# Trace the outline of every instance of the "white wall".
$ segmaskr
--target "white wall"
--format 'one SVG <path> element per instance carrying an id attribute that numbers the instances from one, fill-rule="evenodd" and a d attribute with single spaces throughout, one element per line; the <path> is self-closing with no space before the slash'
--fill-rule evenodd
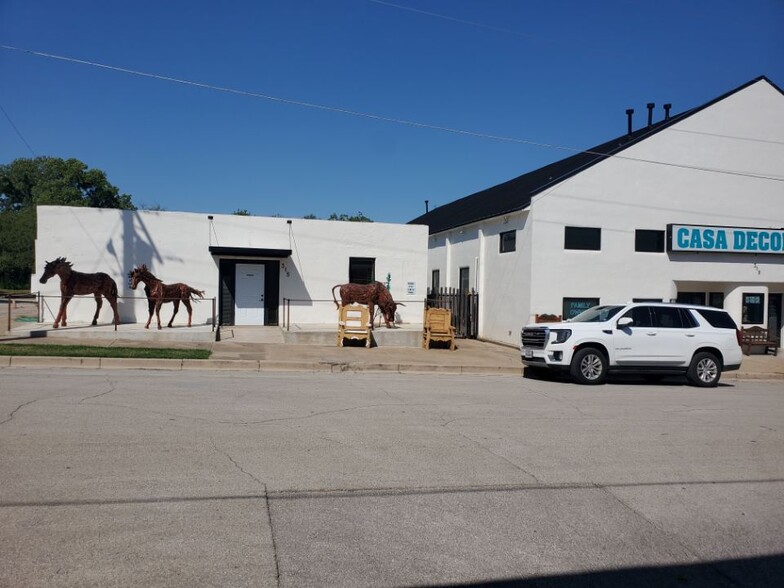
<path id="1" fill-rule="evenodd" d="M 423 226 L 292 219 L 279 218 L 214 215 L 211 223 L 206 214 L 40 206 L 38 210 L 38 234 L 36 242 L 36 274 L 31 279 L 31 289 L 53 297 L 46 299 L 52 314 L 45 313 L 47 322 L 51 322 L 59 304 L 59 278 L 55 277 L 45 285 L 38 282 L 46 261 L 63 256 L 73 263 L 73 269 L 84 273 L 105 272 L 117 282 L 120 295 L 128 298 L 120 302 L 121 321 L 126 322 L 146 322 L 147 313 L 143 290 L 131 291 L 126 274 L 134 267 L 145 262 L 152 273 L 167 283 L 183 282 L 206 292 L 206 298 L 219 297 L 218 261 L 209 253 L 209 246 L 278 249 L 292 249 L 291 257 L 280 260 L 280 297 L 302 300 L 292 304 L 291 320 L 300 323 L 332 323 L 335 319 L 335 306 L 332 300 L 332 286 L 348 281 L 349 257 L 375 257 L 376 278 L 384 283 L 391 274 L 391 291 L 394 299 L 407 305 L 397 310 L 402 322 L 420 323 L 427 284 L 427 228 Z M 92 299 L 75 299 L 69 306 L 69 320 L 87 323 L 93 316 L 95 304 Z M 210 323 L 212 314 L 212 303 L 194 304 L 194 324 Z M 111 323 L 111 312 L 105 303 L 98 323 Z M 174 324 L 185 324 L 185 310 L 181 309 Z M 407 282 L 415 283 L 415 294 L 408 295 Z M 169 314 L 164 310 L 162 319 L 168 321 Z M 283 309 L 278 314 L 283 321 Z"/>
<path id="2" fill-rule="evenodd" d="M 504 230 L 502 216 L 435 235 L 448 243 L 436 248 L 431 236 L 430 263 L 448 264 L 455 279 L 447 285 L 457 285 L 457 267 L 469 264 L 482 250 L 479 336 L 484 338 L 518 345 L 520 326 L 533 321 L 534 314 L 561 314 L 563 297 L 598 297 L 602 303 L 628 302 L 634 298 L 673 299 L 679 290 L 722 291 L 725 296 L 725 306 L 741 324 L 741 292 L 784 292 L 784 255 L 684 253 L 635 253 L 635 229 L 666 230 L 667 223 L 778 228 L 784 226 L 784 182 L 749 175 L 784 177 L 784 96 L 764 80 L 731 96 L 621 152 L 620 157 L 605 160 L 536 196 L 527 212 L 514 219 L 520 226 L 514 257 L 497 255 L 497 233 Z M 602 251 L 569 251 L 564 249 L 564 226 L 601 227 Z"/>
<path id="3" fill-rule="evenodd" d="M 532 304 L 535 313 L 549 307 L 558 309 L 564 296 L 597 296 L 603 302 L 624 302 L 636 297 L 673 298 L 679 282 L 725 283 L 725 294 L 744 285 L 778 284 L 778 293 L 784 285 L 784 255 L 767 255 L 694 253 L 635 253 L 634 248 L 634 229 L 665 230 L 668 223 L 772 228 L 784 226 L 784 183 L 737 174 L 780 175 L 784 154 L 784 97 L 767 83 L 760 82 L 621 152 L 622 158 L 610 158 L 559 184 L 551 191 L 537 196 L 532 205 L 537 253 L 534 262 L 535 293 Z M 602 231 L 602 251 L 567 251 L 563 249 L 564 226 L 601 227 Z M 673 165 L 650 164 L 643 161 L 665 162 Z M 740 315 L 732 307 L 734 318 L 740 322 Z M 734 173 L 720 173 L 705 170 L 726 170 Z"/>

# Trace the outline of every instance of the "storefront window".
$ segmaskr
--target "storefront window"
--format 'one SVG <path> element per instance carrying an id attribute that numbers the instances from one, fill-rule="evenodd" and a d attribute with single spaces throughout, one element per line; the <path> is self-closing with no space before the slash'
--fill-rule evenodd
<path id="1" fill-rule="evenodd" d="M 599 304 L 599 298 L 563 298 L 563 311 L 562 316 L 564 320 L 573 318 L 586 310 Z"/>
<path id="2" fill-rule="evenodd" d="M 743 296 L 742 319 L 743 324 L 763 324 L 764 318 L 764 311 L 765 295 L 757 293 L 753 294 L 749 293 L 744 293 Z"/>
<path id="3" fill-rule="evenodd" d="M 712 307 L 719 308 L 724 308 L 724 292 L 709 292 L 709 301 L 708 305 Z"/>

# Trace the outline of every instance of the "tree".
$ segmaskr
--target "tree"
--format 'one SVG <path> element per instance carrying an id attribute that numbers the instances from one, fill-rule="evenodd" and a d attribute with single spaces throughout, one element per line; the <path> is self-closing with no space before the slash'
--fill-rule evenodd
<path id="1" fill-rule="evenodd" d="M 251 213 L 246 209 L 237 209 L 231 214 L 235 215 L 240 216 L 251 216 Z"/>
<path id="2" fill-rule="evenodd" d="M 366 216 L 360 211 L 355 215 L 342 214 L 338 215 L 333 212 L 328 218 L 327 220 L 349 221 L 352 222 L 374 222 L 370 218 Z"/>
<path id="3" fill-rule="evenodd" d="M 130 195 L 120 194 L 119 189 L 108 182 L 105 172 L 88 168 L 86 164 L 76 159 L 65 159 L 50 157 L 39 157 L 32 159 L 18 159 L 9 164 L 0 165 L 0 287 L 17 289 L 29 287 L 29 275 L 33 273 L 36 226 L 35 206 L 40 205 L 61 205 L 136 210 Z"/>

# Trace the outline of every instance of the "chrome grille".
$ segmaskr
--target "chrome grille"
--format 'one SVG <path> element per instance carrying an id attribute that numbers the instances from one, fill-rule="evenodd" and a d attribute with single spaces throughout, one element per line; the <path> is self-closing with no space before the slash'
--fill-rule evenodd
<path id="1" fill-rule="evenodd" d="M 523 347 L 542 349 L 545 347 L 547 341 L 549 329 L 547 328 L 524 328 L 521 337 Z"/>

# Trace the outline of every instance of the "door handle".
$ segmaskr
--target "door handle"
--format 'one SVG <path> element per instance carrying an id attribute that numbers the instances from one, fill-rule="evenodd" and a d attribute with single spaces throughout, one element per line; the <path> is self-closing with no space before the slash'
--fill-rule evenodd
<path id="1" fill-rule="evenodd" d="M 653 332 L 649 332 L 645 334 L 647 334 L 647 336 L 655 336 L 658 334 L 654 332 L 652 333 Z"/>

